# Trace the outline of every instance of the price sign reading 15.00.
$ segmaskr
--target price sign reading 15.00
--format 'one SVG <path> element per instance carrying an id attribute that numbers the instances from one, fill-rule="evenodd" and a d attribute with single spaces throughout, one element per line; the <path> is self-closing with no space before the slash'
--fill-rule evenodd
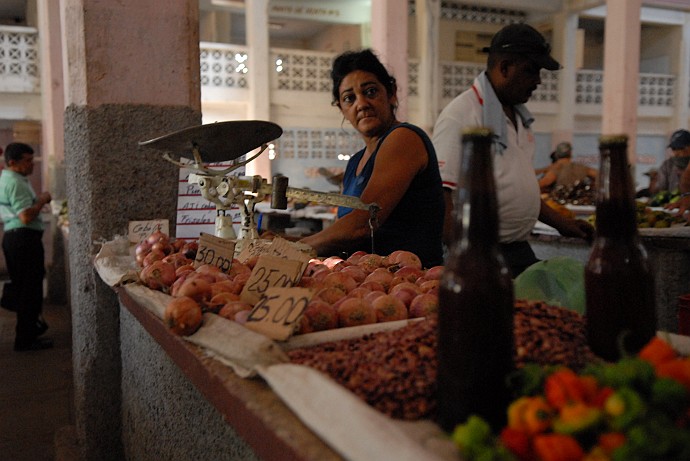
<path id="1" fill-rule="evenodd" d="M 235 242 L 231 240 L 222 238 L 206 233 L 201 233 L 196 258 L 193 264 L 195 268 L 205 264 L 216 266 L 224 272 L 230 271 L 234 256 Z"/>
<path id="2" fill-rule="evenodd" d="M 297 326 L 303 312 L 311 299 L 312 291 L 306 288 L 281 288 L 275 287 L 267 290 L 262 298 L 254 307 L 247 318 L 246 327 L 275 340 L 285 341 L 290 338 Z"/>

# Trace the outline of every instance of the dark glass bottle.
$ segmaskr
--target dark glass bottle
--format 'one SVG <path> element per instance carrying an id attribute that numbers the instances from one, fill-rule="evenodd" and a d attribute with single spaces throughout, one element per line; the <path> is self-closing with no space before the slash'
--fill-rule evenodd
<path id="1" fill-rule="evenodd" d="M 513 317 L 514 307 L 512 279 L 498 248 L 498 209 L 493 168 L 492 150 L 493 134 L 489 129 L 476 128 L 463 133 L 460 175 L 455 204 L 455 240 L 447 259 L 439 290 L 439 314 L 437 396 L 437 422 L 448 432 L 474 414 L 482 417 L 497 431 L 506 423 L 506 409 L 510 399 L 506 378 L 514 370 L 514 356 Z"/>
<path id="2" fill-rule="evenodd" d="M 633 185 L 627 159 L 627 135 L 601 136 L 600 141 L 600 165 L 596 203 L 596 233 L 585 271 L 586 309 L 586 332 L 589 346 L 594 353 L 607 361 L 616 361 L 624 354 L 637 352 L 656 334 L 655 291 L 654 280 L 645 249 L 641 242 L 637 228 Z"/>

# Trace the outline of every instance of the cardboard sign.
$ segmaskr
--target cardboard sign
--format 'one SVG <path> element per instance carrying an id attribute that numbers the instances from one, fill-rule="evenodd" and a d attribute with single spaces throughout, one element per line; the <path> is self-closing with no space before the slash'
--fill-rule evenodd
<path id="1" fill-rule="evenodd" d="M 247 318 L 246 327 L 275 340 L 284 341 L 290 338 L 298 326 L 302 315 L 312 296 L 312 291 L 307 288 L 279 288 L 275 287 L 267 289 L 260 301 L 254 307 Z"/>
<path id="2" fill-rule="evenodd" d="M 278 237 L 273 239 L 272 248 L 273 252 L 272 254 L 305 263 L 305 268 L 312 256 L 311 254 L 304 251 L 300 248 L 307 246 Z"/>
<path id="3" fill-rule="evenodd" d="M 205 264 L 216 266 L 224 272 L 228 272 L 231 268 L 234 256 L 235 241 L 218 237 L 207 233 L 202 233 L 199 240 L 198 248 L 194 265 L 195 268 Z"/>
<path id="4" fill-rule="evenodd" d="M 263 255 L 258 258 L 257 264 L 254 267 L 250 276 L 240 294 L 240 299 L 244 302 L 254 305 L 260 301 L 270 287 L 284 288 L 294 286 L 300 278 L 303 271 L 302 262 L 269 255 Z"/>
<path id="5" fill-rule="evenodd" d="M 252 239 L 246 244 L 240 253 L 237 258 L 240 262 L 245 263 L 250 259 L 256 256 L 267 255 L 272 255 L 272 241 L 265 239 Z"/>
<path id="6" fill-rule="evenodd" d="M 156 219 L 158 220 L 136 221 L 130 221 L 128 225 L 128 238 L 130 243 L 137 244 L 141 242 L 154 232 L 159 230 L 169 236 L 169 221 L 166 219 Z"/>
<path id="7" fill-rule="evenodd" d="M 306 268 L 312 255 L 300 249 L 301 247 L 295 245 L 295 243 L 276 236 L 273 240 L 259 239 L 253 239 L 247 244 L 237 257 L 238 260 L 244 263 L 251 258 L 256 256 L 269 255 L 301 262 L 303 268 L 299 271 L 300 277 Z M 300 282 L 298 277 L 295 283 Z"/>

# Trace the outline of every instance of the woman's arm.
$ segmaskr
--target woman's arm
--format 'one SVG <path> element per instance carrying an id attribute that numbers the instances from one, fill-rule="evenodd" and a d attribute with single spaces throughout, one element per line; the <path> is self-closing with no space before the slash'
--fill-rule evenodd
<path id="1" fill-rule="evenodd" d="M 376 203 L 380 208 L 377 218 L 379 225 L 383 224 L 404 195 L 417 173 L 427 167 L 428 155 L 423 141 L 416 133 L 409 129 L 399 128 L 390 133 L 379 148 L 371 177 L 360 198 L 365 203 Z M 329 255 L 348 250 L 361 242 L 367 241 L 370 237 L 369 212 L 365 210 L 353 210 L 322 231 L 304 238 L 301 242 L 309 244 L 321 255 Z"/>

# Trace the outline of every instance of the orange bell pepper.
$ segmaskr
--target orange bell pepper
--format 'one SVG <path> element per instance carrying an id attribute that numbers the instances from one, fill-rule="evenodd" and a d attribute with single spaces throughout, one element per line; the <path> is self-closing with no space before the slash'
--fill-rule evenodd
<path id="1" fill-rule="evenodd" d="M 545 431 L 550 426 L 553 415 L 553 411 L 544 398 L 540 396 L 530 397 L 526 396 L 518 399 L 508 406 L 508 427 L 524 432 L 529 435 Z"/>
<path id="2" fill-rule="evenodd" d="M 638 355 L 642 359 L 652 364 L 656 368 L 659 364 L 678 358 L 678 353 L 667 342 L 660 338 L 655 336 L 641 349 Z"/>
<path id="3" fill-rule="evenodd" d="M 592 378 L 588 377 L 583 380 L 573 371 L 567 368 L 562 368 L 553 373 L 546 378 L 544 385 L 544 390 L 546 399 L 551 406 L 558 409 L 571 402 L 587 402 L 593 398 L 592 391 Z"/>
<path id="4" fill-rule="evenodd" d="M 686 358 L 675 358 L 659 364 L 656 368 L 656 372 L 658 376 L 671 378 L 679 382 L 689 390 L 690 390 L 690 359 Z"/>
<path id="5" fill-rule="evenodd" d="M 567 435 L 559 434 L 538 434 L 533 439 L 533 447 L 537 458 L 541 461 L 580 461 L 584 456 L 584 451 L 575 438 Z"/>

